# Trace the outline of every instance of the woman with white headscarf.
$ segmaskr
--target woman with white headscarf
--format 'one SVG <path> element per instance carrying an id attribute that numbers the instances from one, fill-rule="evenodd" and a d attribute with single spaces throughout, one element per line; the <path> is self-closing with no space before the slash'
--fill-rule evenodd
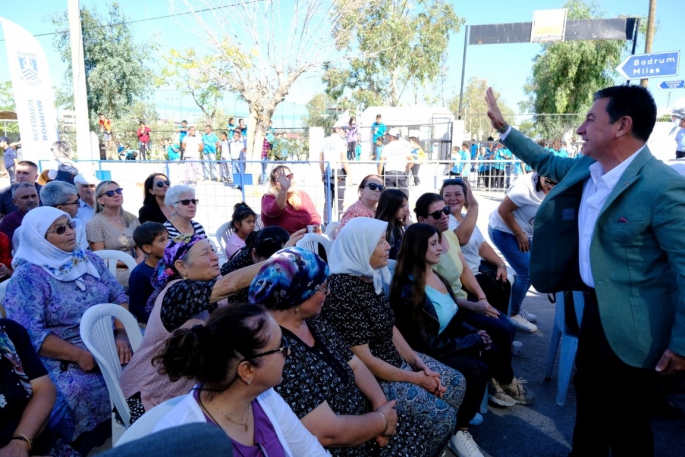
<path id="1" fill-rule="evenodd" d="M 58 404 L 53 410 L 49 427 L 61 438 L 72 445 L 85 456 L 93 446 L 99 446 L 111 432 L 111 407 L 105 382 L 92 355 L 86 348 L 80 336 L 80 319 L 88 308 L 100 303 L 117 303 L 127 308 L 128 299 L 123 289 L 99 257 L 77 246 L 74 222 L 68 214 L 55 208 L 43 206 L 30 211 L 22 221 L 21 243 L 12 263 L 14 273 L 8 284 L 3 303 L 8 317 L 27 329 L 31 343 L 41 359 L 58 391 Z M 128 363 L 131 355 L 130 347 L 122 324 L 115 322 L 116 345 L 121 363 Z M 57 408 L 63 401 L 65 408 Z"/>
<path id="2" fill-rule="evenodd" d="M 390 246 L 385 238 L 387 222 L 360 216 L 349 221 L 341 231 L 332 246 L 330 256 L 328 284 L 331 292 L 321 313 L 336 330 L 355 355 L 360 358 L 379 381 L 384 392 L 389 400 L 397 400 L 397 414 L 403 413 L 416 423 L 416 438 L 426 447 L 421 455 L 431 456 L 440 455 L 456 426 L 456 411 L 460 406 L 465 390 L 465 381 L 460 373 L 425 355 L 414 352 L 395 326 L 395 315 L 383 291 L 384 285 L 390 282 L 391 276 L 387 268 Z M 428 436 L 421 436 L 423 430 L 428 431 Z"/>

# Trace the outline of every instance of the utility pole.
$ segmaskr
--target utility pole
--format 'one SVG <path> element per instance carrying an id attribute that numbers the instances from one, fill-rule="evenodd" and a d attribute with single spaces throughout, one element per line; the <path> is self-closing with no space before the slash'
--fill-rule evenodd
<path id="1" fill-rule="evenodd" d="M 656 0 L 649 0 L 649 13 L 646 33 L 645 48 L 645 54 L 648 54 L 652 52 L 652 47 L 655 29 L 656 5 Z M 641 79 L 639 84 L 643 87 L 648 87 L 648 79 Z"/>
<path id="2" fill-rule="evenodd" d="M 78 157 L 83 160 L 90 160 L 99 159 L 99 150 L 96 156 L 91 145 L 87 99 L 86 78 L 84 60 L 84 54 L 81 19 L 79 4 L 79 0 L 68 0 L 68 13 L 70 37 L 72 65 L 72 75 L 76 121 L 76 149 L 78 153 Z"/>

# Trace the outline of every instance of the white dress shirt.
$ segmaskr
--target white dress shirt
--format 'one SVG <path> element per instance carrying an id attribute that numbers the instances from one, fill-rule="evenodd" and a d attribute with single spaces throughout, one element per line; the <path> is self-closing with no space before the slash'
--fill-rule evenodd
<path id="1" fill-rule="evenodd" d="M 587 286 L 595 288 L 590 261 L 590 246 L 598 216 L 608 197 L 628 167 L 643 148 L 643 146 L 616 167 L 605 173 L 600 163 L 596 162 L 589 167 L 591 175 L 584 183 L 578 218 L 579 236 L 579 267 L 582 280 Z"/>

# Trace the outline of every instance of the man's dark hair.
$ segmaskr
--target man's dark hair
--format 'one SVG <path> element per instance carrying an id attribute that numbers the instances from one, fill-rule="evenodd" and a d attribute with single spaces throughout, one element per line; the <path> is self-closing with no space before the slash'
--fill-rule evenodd
<path id="1" fill-rule="evenodd" d="M 644 87 L 637 85 L 628 86 L 622 85 L 604 88 L 596 92 L 593 96 L 593 100 L 608 98 L 609 100 L 606 106 L 607 113 L 612 124 L 621 118 L 626 116 L 631 118 L 633 123 L 632 128 L 632 133 L 634 137 L 642 141 L 647 142 L 656 122 L 657 110 L 655 102 L 650 92 Z"/>
<path id="2" fill-rule="evenodd" d="M 144 245 L 151 245 L 158 236 L 167 231 L 166 227 L 162 224 L 155 222 L 145 222 L 134 230 L 133 234 L 133 238 L 138 248 L 142 249 Z"/>
<path id="3" fill-rule="evenodd" d="M 187 120 L 182 120 L 182 123 L 187 123 Z"/>
<path id="4" fill-rule="evenodd" d="M 25 160 L 18 162 L 17 165 L 26 166 L 27 166 L 31 167 L 37 171 L 38 170 L 38 166 L 34 162 L 26 160 Z"/>
<path id="5" fill-rule="evenodd" d="M 381 114 L 377 114 L 376 116 L 376 120 L 377 119 L 382 117 Z"/>

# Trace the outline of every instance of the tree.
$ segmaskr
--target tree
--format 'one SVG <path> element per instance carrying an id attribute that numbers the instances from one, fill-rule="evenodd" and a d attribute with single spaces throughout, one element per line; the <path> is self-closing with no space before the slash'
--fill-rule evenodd
<path id="1" fill-rule="evenodd" d="M 303 125 L 307 127 L 324 127 L 325 130 L 331 130 L 338 116 L 330 114 L 327 110 L 332 104 L 332 100 L 325 94 L 316 94 L 306 105 L 306 107 L 308 114 L 302 118 Z"/>
<path id="2" fill-rule="evenodd" d="M 335 32 L 339 48 L 350 54 L 361 52 L 362 55 L 350 59 L 349 66 L 327 65 L 323 80 L 327 85 L 326 93 L 337 100 L 349 89 L 353 103 L 364 107 L 385 104 L 397 107 L 406 89 L 413 86 L 422 87 L 432 82 L 440 75 L 441 61 L 446 53 L 450 33 L 457 33 L 463 22 L 456 14 L 452 5 L 444 0 L 370 0 L 365 3 L 356 14 L 345 16 L 345 24 Z M 338 1 L 339 8 L 343 7 L 342 2 Z"/>
<path id="3" fill-rule="evenodd" d="M 91 127 L 96 128 L 98 112 L 112 118 L 120 117 L 135 100 L 141 98 L 154 82 L 154 75 L 147 65 L 157 48 L 154 42 L 139 43 L 135 41 L 132 33 L 126 23 L 127 19 L 116 2 L 108 6 L 106 17 L 100 16 L 95 8 L 91 10 L 81 7 L 81 13 L 88 106 Z M 55 34 L 53 43 L 67 67 L 65 78 L 68 83 L 72 83 L 71 48 L 68 30 L 68 16 L 66 11 L 53 17 L 52 22 L 60 30 L 65 30 Z"/>
<path id="4" fill-rule="evenodd" d="M 16 108 L 11 81 L 6 81 L 0 84 L 0 111 L 10 111 L 15 112 Z M 11 122 L 0 122 L 2 125 L 2 130 L 3 134 L 8 133 L 19 133 L 18 123 L 13 121 Z"/>
<path id="5" fill-rule="evenodd" d="M 209 65 L 196 56 L 192 59 L 210 79 L 236 93 L 247 103 L 249 110 L 248 120 L 247 156 L 249 160 L 259 160 L 265 132 L 271 118 L 277 107 L 285 98 L 294 82 L 305 73 L 320 70 L 335 49 L 336 37 L 332 32 L 344 28 L 346 16 L 355 14 L 367 0 L 340 0 L 334 4 L 329 0 L 295 0 L 288 2 L 273 0 L 254 1 L 248 0 L 238 0 L 228 5 L 218 0 L 183 0 L 185 12 L 191 13 L 198 26 L 191 30 L 201 36 L 209 48 L 209 53 L 217 59 L 217 64 Z"/>
<path id="6" fill-rule="evenodd" d="M 223 92 L 228 87 L 225 79 L 215 79 L 212 74 L 220 73 L 227 71 L 226 62 L 212 55 L 204 56 L 197 56 L 195 49 L 188 49 L 182 52 L 172 49 L 169 54 L 163 57 L 167 64 L 161 71 L 161 76 L 157 81 L 157 85 L 172 84 L 177 88 L 191 95 L 195 103 L 205 115 L 203 123 L 213 125 L 218 109 L 218 103 L 222 98 Z M 210 73 L 209 69 L 213 69 Z"/>
<path id="7" fill-rule="evenodd" d="M 465 133 L 471 138 L 475 138 L 482 140 L 490 136 L 494 137 L 495 133 L 487 116 L 487 105 L 484 95 L 489 86 L 487 80 L 473 77 L 470 78 L 464 91 L 462 107 Z M 514 118 L 514 112 L 506 103 L 499 93 L 495 89 L 494 93 L 504 117 L 510 120 Z M 457 93 L 448 104 L 450 109 L 457 117 L 459 105 L 459 96 Z"/>
<path id="8" fill-rule="evenodd" d="M 549 43 L 542 46 L 542 51 L 535 57 L 531 75 L 524 87 L 524 92 L 529 96 L 529 100 L 520 104 L 521 109 L 535 114 L 536 129 L 545 139 L 560 138 L 578 123 L 576 113 L 584 114 L 592 104 L 592 94 L 601 88 L 614 84 L 615 68 L 620 61 L 627 42 L 615 40 L 596 40 L 592 41 L 577 41 Z M 595 3 L 589 3 L 584 0 L 570 0 L 564 6 L 568 11 L 568 19 L 594 19 L 602 17 Z"/>

